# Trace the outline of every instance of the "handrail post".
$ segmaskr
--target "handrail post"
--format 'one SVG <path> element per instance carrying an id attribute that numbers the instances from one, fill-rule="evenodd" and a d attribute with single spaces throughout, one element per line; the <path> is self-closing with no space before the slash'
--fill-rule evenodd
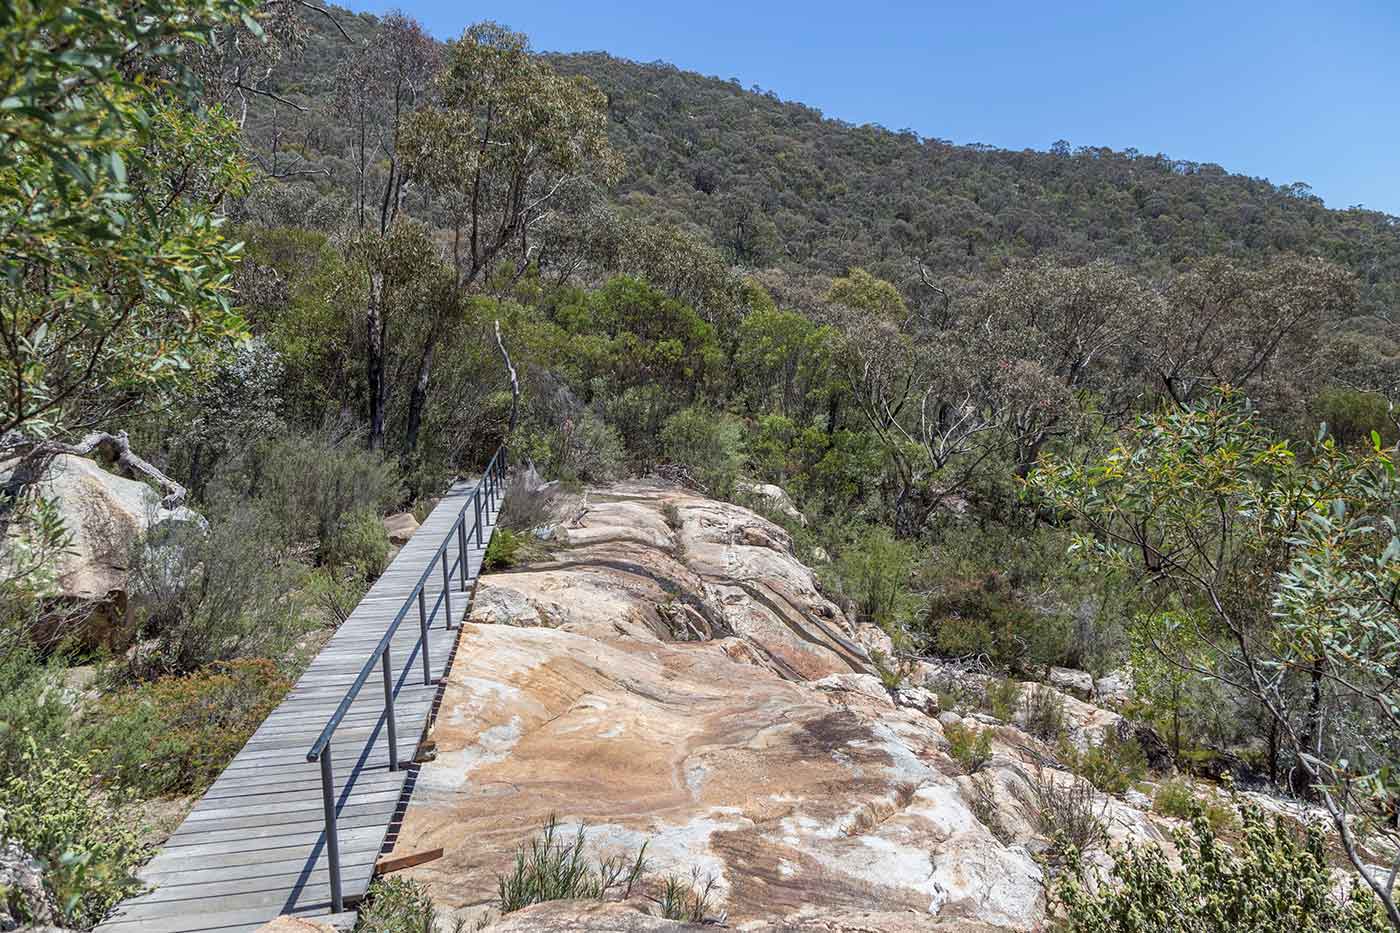
<path id="1" fill-rule="evenodd" d="M 467 579 L 469 570 L 465 528 L 465 514 L 460 514 L 457 522 L 459 562 L 459 577 L 461 590 L 465 593 L 467 589 Z"/>
<path id="2" fill-rule="evenodd" d="M 428 635 L 429 627 L 426 613 L 426 609 L 424 588 L 420 585 L 418 593 L 418 597 L 420 624 L 420 631 L 422 647 L 422 662 L 425 686 L 431 683 L 431 670 L 429 654 L 429 644 Z"/>
<path id="3" fill-rule="evenodd" d="M 332 913 L 341 913 L 344 908 L 342 895 L 336 817 L 334 782 L 331 757 L 331 749 L 328 744 L 321 752 L 320 759 L 325 825 L 325 840 L 330 884 Z"/>
<path id="4" fill-rule="evenodd" d="M 445 628 L 451 631 L 453 619 L 451 597 L 450 570 L 448 563 L 448 547 L 445 541 L 440 554 L 442 569 L 442 579 L 445 616 Z"/>
<path id="5" fill-rule="evenodd" d="M 482 517 L 482 506 L 480 492 L 480 485 L 478 485 L 474 491 L 473 498 L 475 513 L 475 524 L 476 546 L 479 548 L 483 546 Z"/>
<path id="6" fill-rule="evenodd" d="M 394 700 L 393 681 L 391 669 L 390 646 L 385 644 L 382 655 L 383 676 L 389 757 L 389 765 L 390 771 L 399 771 L 399 760 L 397 752 L 396 720 L 394 706 Z"/>

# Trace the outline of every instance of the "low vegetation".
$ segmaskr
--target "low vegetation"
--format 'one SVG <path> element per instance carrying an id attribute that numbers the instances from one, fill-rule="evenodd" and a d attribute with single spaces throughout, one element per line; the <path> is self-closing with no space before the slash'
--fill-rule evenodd
<path id="1" fill-rule="evenodd" d="M 991 744 L 992 730 L 987 728 L 975 729 L 961 723 L 952 723 L 944 727 L 944 734 L 948 742 L 948 753 L 966 775 L 974 775 L 991 762 L 993 755 Z"/>
<path id="2" fill-rule="evenodd" d="M 1228 930 L 1243 933 L 1272 933 L 1281 929 L 1303 933 L 1379 933 L 1390 928 L 1375 896 L 1355 879 L 1337 896 L 1337 880 L 1327 858 L 1324 830 L 1316 823 L 1302 830 L 1282 818 L 1269 818 L 1251 805 L 1237 806 L 1240 830 L 1226 847 L 1209 819 L 1197 808 L 1188 826 L 1173 835 L 1180 862 L 1179 868 L 1155 845 L 1113 849 L 1113 870 L 1102 880 L 1077 849 L 1066 849 L 1066 869 L 1051 887 L 1052 899 L 1064 915 L 1070 933 L 1194 933 L 1205 930 Z"/>
<path id="3" fill-rule="evenodd" d="M 585 826 L 580 825 L 572 837 L 566 838 L 561 834 L 558 821 L 552 815 L 539 834 L 517 850 L 513 869 L 510 874 L 498 878 L 498 907 L 502 913 L 510 913 L 538 903 L 555 900 L 599 900 L 614 896 L 628 899 L 646 871 L 645 844 L 631 860 L 616 856 L 597 860 L 587 853 Z"/>
<path id="4" fill-rule="evenodd" d="M 423 887 L 408 879 L 390 876 L 377 878 L 371 884 L 364 903 L 358 911 L 355 933 L 438 933 L 438 913 Z M 459 932 L 464 925 L 458 924 Z"/>
<path id="5" fill-rule="evenodd" d="M 214 663 L 191 674 L 167 676 L 110 692 L 84 710 L 75 741 L 79 746 L 91 749 L 102 761 L 102 774 L 109 787 L 126 789 L 141 797 L 175 796 L 199 793 L 213 781 L 291 686 L 291 681 L 268 659 L 249 659 Z"/>

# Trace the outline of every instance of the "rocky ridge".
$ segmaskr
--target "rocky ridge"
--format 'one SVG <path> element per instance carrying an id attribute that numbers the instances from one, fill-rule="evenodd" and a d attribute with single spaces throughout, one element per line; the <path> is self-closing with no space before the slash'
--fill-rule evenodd
<path id="1" fill-rule="evenodd" d="M 555 815 L 568 833 L 581 824 L 595 853 L 632 855 L 644 844 L 653 873 L 715 880 L 711 913 L 733 928 L 850 931 L 871 929 L 1036 930 L 1045 926 L 1042 867 L 1036 855 L 1048 848 L 1026 789 L 1078 780 L 1055 768 L 1053 752 L 1013 724 L 939 711 L 934 689 L 946 672 L 921 664 L 893 691 L 879 678 L 874 653 L 892 650 L 883 631 L 853 622 L 822 591 L 780 527 L 746 509 L 657 483 L 631 482 L 556 500 L 544 529 L 549 557 L 481 579 L 471 619 L 465 625 L 432 735 L 437 757 L 422 767 L 394 854 L 442 847 L 444 857 L 409 870 L 447 914 L 474 924 L 491 920 L 497 876 L 509 870 L 516 848 Z M 667 929 L 642 896 L 628 904 L 546 905 L 502 918 L 492 929 Z M 949 755 L 948 727 L 991 731 L 992 759 L 974 782 Z M 1165 839 L 1155 818 L 1121 799 L 1099 800 L 1115 838 Z M 1079 743 L 1123 724 L 1118 714 L 1064 696 L 1072 736 Z"/>

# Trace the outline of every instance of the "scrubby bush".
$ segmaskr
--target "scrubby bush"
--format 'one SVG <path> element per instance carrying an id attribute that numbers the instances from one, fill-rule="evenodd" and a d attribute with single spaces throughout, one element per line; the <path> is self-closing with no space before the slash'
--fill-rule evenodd
<path id="1" fill-rule="evenodd" d="M 93 777 L 90 760 L 59 751 L 40 751 L 32 745 L 14 774 L 0 782 L 0 838 L 12 839 L 43 863 L 45 884 L 53 895 L 64 925 L 86 930 L 98 923 L 117 902 L 141 888 L 133 873 L 148 854 L 139 842 L 137 833 L 120 811 L 92 791 Z"/>
<path id="2" fill-rule="evenodd" d="M 57 663 L 44 663 L 26 646 L 20 646 L 0 655 L 0 779 L 16 772 L 30 747 L 53 748 L 61 743 L 71 715 L 71 709 L 61 682 L 61 669 Z"/>
<path id="3" fill-rule="evenodd" d="M 1127 650 L 1122 620 L 1129 593 L 1113 573 L 1090 574 L 1066 555 L 1067 539 L 1063 530 L 1040 527 L 1030 529 L 996 525 L 952 527 L 945 531 L 922 573 L 941 584 L 930 600 L 918 629 L 929 650 L 946 657 L 980 657 L 990 664 L 1024 676 L 1054 665 L 1104 673 L 1120 665 Z"/>
<path id="4" fill-rule="evenodd" d="M 192 674 L 166 676 L 146 684 L 120 689 L 99 699 L 85 714 L 79 740 L 81 746 L 100 750 L 104 784 L 130 790 L 142 798 L 196 793 L 209 786 L 292 685 L 289 679 L 269 660 L 240 660 L 210 665 Z"/>
<path id="5" fill-rule="evenodd" d="M 238 470 L 224 477 L 222 498 L 255 499 L 274 522 L 269 528 L 286 544 L 312 544 L 321 560 L 327 559 L 348 518 L 358 513 L 381 514 L 402 497 L 402 481 L 396 465 L 379 453 L 367 450 L 360 432 L 334 428 L 277 438 L 255 446 L 245 457 Z"/>
<path id="6" fill-rule="evenodd" d="M 878 625 L 899 642 L 907 640 L 907 623 L 917 611 L 920 599 L 912 592 L 911 579 L 916 563 L 916 550 L 912 543 L 895 538 L 889 530 L 880 525 L 868 530 L 839 556 L 836 568 L 842 590 L 853 601 L 862 620 Z"/>
<path id="7" fill-rule="evenodd" d="M 502 528 L 521 533 L 531 532 L 535 529 L 549 524 L 555 518 L 555 511 L 563 497 L 557 486 L 547 485 L 531 488 L 522 471 L 515 471 L 511 478 L 509 492 L 502 502 L 497 521 L 498 534 Z"/>
<path id="8" fill-rule="evenodd" d="M 356 933 L 435 933 L 438 914 L 425 889 L 415 881 L 400 877 L 380 877 L 372 882 L 366 896 L 366 902 L 360 907 L 355 928 Z"/>
<path id="9" fill-rule="evenodd" d="M 503 527 L 497 527 L 488 543 L 483 565 L 488 569 L 501 569 L 513 566 L 521 559 L 527 540 L 524 535 Z"/>
<path id="10" fill-rule="evenodd" d="M 944 734 L 949 744 L 949 754 L 957 763 L 965 775 L 974 775 L 992 761 L 991 730 L 987 729 L 975 730 L 960 723 L 954 723 L 945 727 Z"/>
<path id="11" fill-rule="evenodd" d="M 1107 730 L 1099 742 L 1090 744 L 1082 751 L 1070 741 L 1061 741 L 1057 754 L 1071 771 L 1087 780 L 1103 793 L 1121 794 L 1145 776 L 1147 771 L 1146 756 L 1138 742 L 1132 738 L 1120 738 L 1116 730 Z"/>
<path id="12" fill-rule="evenodd" d="M 1026 606 L 1018 601 L 1003 576 L 993 573 L 977 581 L 961 582 L 946 587 L 929 601 L 921 630 L 933 652 L 946 657 L 977 658 L 998 667 L 1022 672 L 1035 665 L 1057 664 L 1064 658 L 1070 630 L 1064 619 Z"/>
<path id="13" fill-rule="evenodd" d="M 711 905 L 711 899 L 717 879 L 712 875 L 706 876 L 702 882 L 698 868 L 693 870 L 689 879 L 674 875 L 665 878 L 657 897 L 658 913 L 664 919 L 702 925 L 707 921 Z"/>
<path id="14" fill-rule="evenodd" d="M 1020 703 L 1022 691 L 1019 682 L 1009 678 L 993 678 L 985 684 L 982 700 L 983 708 L 995 718 L 1004 722 L 1010 722 L 1015 714 Z"/>
<path id="15" fill-rule="evenodd" d="M 1038 832 L 1051 840 L 1053 855 L 1059 859 L 1067 858 L 1071 852 L 1086 853 L 1106 847 L 1109 842 L 1107 816 L 1108 798 L 1100 799 L 1093 786 L 1084 780 L 1073 777 L 1057 777 L 1055 773 L 1038 768 L 1033 776 L 1020 772 L 1020 780 L 1014 787 L 1014 793 L 1029 810 Z"/>
<path id="16" fill-rule="evenodd" d="M 616 428 L 606 423 L 591 410 L 585 408 L 558 428 L 550 444 L 550 457 L 543 466 L 547 475 L 567 482 L 602 483 L 617 479 L 624 471 L 625 453 L 621 436 Z"/>
<path id="17" fill-rule="evenodd" d="M 742 429 L 736 421 L 724 415 L 694 406 L 676 413 L 666 420 L 660 435 L 664 455 L 672 462 L 688 467 L 707 493 L 718 498 L 731 497 L 742 459 Z"/>
<path id="18" fill-rule="evenodd" d="M 911 658 L 890 657 L 877 649 L 872 649 L 869 654 L 877 677 L 887 691 L 895 691 L 913 676 L 917 669 L 917 662 Z"/>
<path id="19" fill-rule="evenodd" d="M 1058 741 L 1066 732 L 1065 702 L 1062 696 L 1052 689 L 1041 685 L 1034 685 L 1026 693 L 1023 700 L 1023 725 L 1028 732 L 1044 741 L 1053 743 Z"/>
<path id="20" fill-rule="evenodd" d="M 128 671 L 137 678 L 168 673 L 189 673 L 208 663 L 246 657 L 279 657 L 307 627 L 291 594 L 298 590 L 305 572 L 280 543 L 278 520 L 254 503 L 249 503 L 219 518 L 206 530 L 191 524 L 159 526 L 135 544 L 127 588 L 142 637 L 139 647 L 128 654 Z"/>
<path id="21" fill-rule="evenodd" d="M 509 913 L 539 903 L 555 900 L 597 900 L 618 892 L 624 899 L 630 896 L 634 885 L 640 880 L 646 868 L 644 844 L 632 860 L 616 857 L 596 859 L 587 855 L 585 829 L 582 824 L 571 839 L 561 837 L 558 821 L 552 815 L 539 834 L 517 849 L 512 873 L 498 877 L 498 905 L 501 913 Z"/>
<path id="22" fill-rule="evenodd" d="M 369 583 L 361 573 L 337 567 L 318 567 L 308 574 L 299 595 L 306 607 L 307 613 L 319 613 L 330 627 L 337 627 L 346 621 L 369 589 Z"/>
<path id="23" fill-rule="evenodd" d="M 327 541 L 321 557 L 324 564 L 344 569 L 366 581 L 371 581 L 379 576 L 388 564 L 390 544 L 384 524 L 377 512 L 362 508 L 345 515 L 331 538 Z"/>
<path id="24" fill-rule="evenodd" d="M 1343 447 L 1350 447 L 1362 442 L 1369 443 L 1372 430 L 1380 434 L 1384 447 L 1395 444 L 1396 429 L 1391 417 L 1390 403 L 1383 395 L 1344 387 L 1332 387 L 1322 390 L 1310 406 L 1313 424 L 1320 423 L 1325 424 L 1330 435 Z"/>
<path id="25" fill-rule="evenodd" d="M 1214 801 L 1201 799 L 1189 781 L 1183 779 L 1167 781 L 1158 786 L 1154 792 L 1152 808 L 1154 812 L 1164 816 L 1185 820 L 1193 819 L 1199 814 L 1206 819 L 1212 831 L 1218 834 L 1234 827 L 1235 814 L 1232 809 Z"/>
<path id="26" fill-rule="evenodd" d="M 1226 848 L 1203 813 L 1197 809 L 1189 827 L 1173 834 L 1180 861 L 1178 869 L 1156 844 L 1114 848 L 1109 883 L 1075 851 L 1066 852 L 1066 869 L 1051 888 L 1052 903 L 1063 911 L 1068 933 L 1196 933 L 1219 930 L 1240 933 L 1381 933 L 1390 929 L 1374 896 L 1355 879 L 1340 893 L 1328 862 L 1323 829 L 1313 824 L 1301 832 L 1280 818 L 1270 819 L 1255 807 L 1242 805 L 1238 809 L 1243 832 Z"/>

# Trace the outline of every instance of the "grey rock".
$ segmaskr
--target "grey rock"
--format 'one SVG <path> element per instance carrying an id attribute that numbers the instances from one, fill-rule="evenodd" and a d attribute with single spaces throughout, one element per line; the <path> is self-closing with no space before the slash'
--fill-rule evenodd
<path id="1" fill-rule="evenodd" d="M 43 882 L 42 865 L 15 841 L 5 841 L 0 847 L 0 931 L 12 931 L 52 925 L 56 918 L 56 908 Z"/>

